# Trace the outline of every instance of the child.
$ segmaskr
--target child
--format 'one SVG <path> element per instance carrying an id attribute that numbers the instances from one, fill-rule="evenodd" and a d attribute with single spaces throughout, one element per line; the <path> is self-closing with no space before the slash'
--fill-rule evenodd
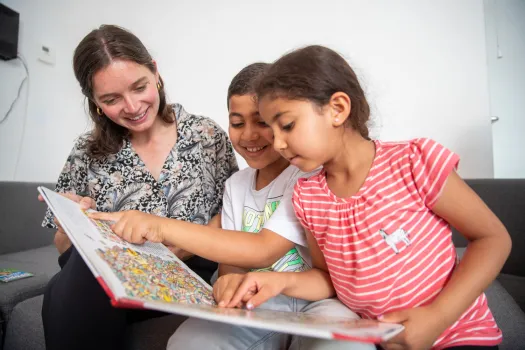
<path id="1" fill-rule="evenodd" d="M 274 147 L 287 159 L 303 171 L 310 171 L 320 166 L 325 169 L 308 179 L 300 179 L 295 187 L 293 198 L 295 212 L 307 232 L 307 237 L 314 237 L 317 244 L 310 245 L 312 256 L 322 255 L 339 299 L 361 317 L 405 324 L 405 331 L 381 346 L 386 349 L 466 348 L 495 349 L 503 337 L 489 309 L 483 291 L 495 278 L 510 253 L 511 242 L 505 227 L 483 202 L 455 173 L 459 157 L 433 140 L 417 139 L 404 142 L 385 142 L 369 139 L 366 123 L 369 117 L 369 106 L 354 72 L 344 59 L 332 50 L 319 46 L 310 46 L 285 55 L 271 66 L 257 87 L 260 114 L 274 132 Z M 249 291 L 247 304 L 253 307 L 286 289 L 301 287 L 276 275 L 248 274 L 227 306 L 233 305 Z M 458 265 L 450 225 L 458 229 L 470 242 L 463 258 Z M 322 288 L 323 278 L 303 288 Z"/>
<path id="2" fill-rule="evenodd" d="M 294 213 L 291 199 L 295 183 L 299 177 L 308 176 L 292 165 L 272 148 L 272 131 L 259 116 L 254 90 L 254 81 L 262 75 L 268 64 L 257 63 L 244 68 L 232 81 L 228 90 L 229 134 L 233 147 L 247 162 L 250 167 L 238 172 L 226 181 L 221 218 L 223 230 L 217 228 L 205 227 L 174 220 L 167 220 L 137 212 L 96 214 L 92 217 L 119 221 L 113 226 L 116 233 L 133 242 L 141 242 L 145 233 L 147 239 L 168 242 L 185 250 L 221 263 L 219 267 L 219 278 L 214 285 L 214 295 L 220 306 L 224 306 L 224 300 L 229 300 L 244 278 L 247 268 L 263 268 L 263 273 L 283 275 L 292 278 L 301 271 L 309 270 L 302 274 L 303 278 L 329 281 L 328 273 L 319 269 L 310 269 L 311 259 L 306 248 L 304 232 Z M 373 345 L 297 337 L 279 333 L 190 318 L 179 327 L 168 343 L 168 349 L 324 349 L 375 349 Z M 334 295 L 332 284 L 324 282 L 325 288 L 317 289 L 314 296 L 307 289 L 283 291 L 284 295 L 276 296 L 260 307 L 274 310 L 329 314 L 357 318 L 355 314 L 335 299 L 323 300 Z M 162 239 L 153 237 L 156 232 L 161 233 Z M 309 300 L 322 300 L 310 304 Z M 235 305 L 242 306 L 242 300 Z"/>

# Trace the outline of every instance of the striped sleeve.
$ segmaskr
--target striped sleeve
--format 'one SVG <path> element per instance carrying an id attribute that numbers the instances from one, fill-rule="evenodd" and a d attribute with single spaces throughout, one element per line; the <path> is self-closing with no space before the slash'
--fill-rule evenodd
<path id="1" fill-rule="evenodd" d="M 421 138 L 413 141 L 411 145 L 411 153 L 410 157 L 414 182 L 417 189 L 426 206 L 431 209 L 435 204 L 441 193 L 448 177 L 453 170 L 457 169 L 459 161 L 459 156 L 440 144 L 430 139 Z"/>
<path id="2" fill-rule="evenodd" d="M 300 177 L 294 187 L 293 197 L 292 198 L 295 214 L 297 218 L 303 227 L 309 230 L 310 230 L 306 218 L 304 211 L 303 206 L 301 195 L 301 186 L 303 182 L 307 181 L 307 179 L 301 178 Z"/>

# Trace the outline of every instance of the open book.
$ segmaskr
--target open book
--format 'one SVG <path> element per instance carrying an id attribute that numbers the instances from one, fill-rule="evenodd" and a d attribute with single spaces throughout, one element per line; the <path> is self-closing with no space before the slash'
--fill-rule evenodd
<path id="1" fill-rule="evenodd" d="M 110 223 L 89 218 L 78 204 L 44 187 L 38 187 L 39 191 L 83 259 L 110 298 L 113 306 L 117 307 L 150 309 L 192 317 L 250 327 L 266 329 L 278 332 L 312 337 L 376 343 L 389 339 L 403 330 L 403 325 L 382 323 L 372 320 L 356 320 L 340 317 L 324 316 L 295 312 L 286 312 L 261 309 L 250 310 L 218 308 L 213 298 L 212 287 L 198 276 L 162 244 L 149 242 L 142 245 L 137 245 L 124 241 L 112 232 Z"/>

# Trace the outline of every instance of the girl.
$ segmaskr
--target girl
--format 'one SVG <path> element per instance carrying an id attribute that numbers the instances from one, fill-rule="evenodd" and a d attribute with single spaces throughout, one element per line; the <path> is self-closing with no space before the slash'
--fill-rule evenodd
<path id="1" fill-rule="evenodd" d="M 366 123 L 369 117 L 369 107 L 362 89 L 353 70 L 341 56 L 326 47 L 310 46 L 285 55 L 273 64 L 258 85 L 259 112 L 274 133 L 274 148 L 303 171 L 310 171 L 320 166 L 325 167 L 320 173 L 307 179 L 299 179 L 294 190 L 293 201 L 296 215 L 315 243 L 310 245 L 311 256 L 321 256 L 324 268 L 328 271 L 339 299 L 360 316 L 404 324 L 406 331 L 382 345 L 385 349 L 468 348 L 472 347 L 491 349 L 501 342 L 502 336 L 487 305 L 484 289 L 494 280 L 509 254 L 511 242 L 505 227 L 483 202 L 457 175 L 458 156 L 430 139 L 418 139 L 402 142 L 385 142 L 369 139 Z M 228 305 L 233 306 L 246 295 L 256 294 L 247 303 L 253 308 L 268 298 L 292 287 L 299 288 L 295 282 L 277 275 L 251 273 L 247 275 Z M 463 258 L 458 265 L 450 227 L 456 227 L 470 242 Z M 322 288 L 324 281 L 320 279 L 303 288 Z"/>

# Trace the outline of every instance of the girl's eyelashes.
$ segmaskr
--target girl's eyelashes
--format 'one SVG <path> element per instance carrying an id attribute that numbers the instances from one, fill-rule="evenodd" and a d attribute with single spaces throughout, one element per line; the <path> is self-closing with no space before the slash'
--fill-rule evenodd
<path id="1" fill-rule="evenodd" d="M 287 124 L 282 126 L 281 129 L 285 131 L 289 131 L 292 130 L 293 127 L 295 123 L 293 122 Z"/>

